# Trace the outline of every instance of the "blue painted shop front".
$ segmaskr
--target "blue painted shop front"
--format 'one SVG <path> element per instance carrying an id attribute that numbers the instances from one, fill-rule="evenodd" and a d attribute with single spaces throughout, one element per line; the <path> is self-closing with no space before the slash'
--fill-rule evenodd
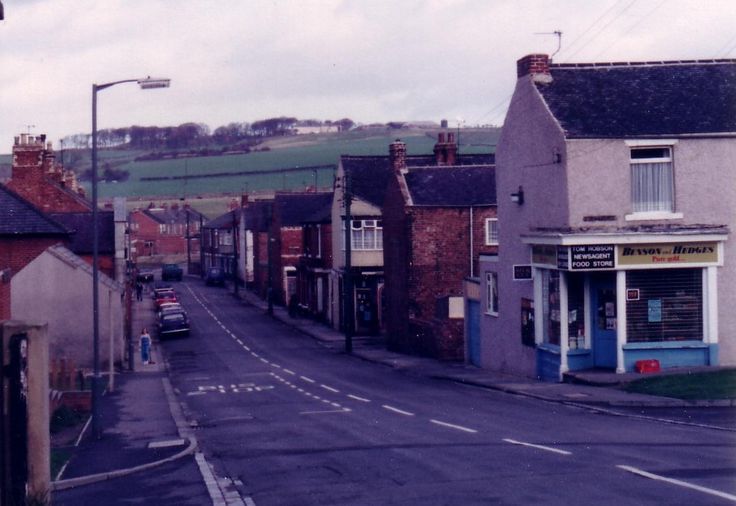
<path id="1" fill-rule="evenodd" d="M 536 318 L 540 321 L 535 331 L 537 377 L 546 381 L 560 381 L 564 372 L 591 369 L 609 370 L 621 373 L 635 371 L 636 362 L 642 360 L 658 360 L 662 369 L 677 367 L 718 365 L 717 314 L 710 306 L 717 307 L 716 267 L 720 265 L 720 248 L 717 242 L 663 243 L 649 244 L 558 246 L 532 246 L 532 265 L 534 269 Z M 583 262 L 586 258 L 598 260 L 596 264 Z"/>

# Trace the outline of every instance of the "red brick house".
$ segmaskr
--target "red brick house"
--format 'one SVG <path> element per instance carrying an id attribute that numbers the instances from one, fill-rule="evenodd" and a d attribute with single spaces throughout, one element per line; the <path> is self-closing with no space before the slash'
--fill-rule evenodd
<path id="1" fill-rule="evenodd" d="M 146 209 L 135 209 L 130 214 L 130 229 L 132 260 L 135 261 L 140 256 L 169 255 L 186 255 L 188 246 L 191 255 L 198 256 L 200 250 L 199 237 L 201 224 L 207 222 L 207 218 L 186 203 L 182 206 L 175 204 L 168 206 L 164 205 L 159 207 L 151 206 Z M 189 246 L 187 242 L 187 233 L 189 237 Z"/>
<path id="2" fill-rule="evenodd" d="M 315 193 L 277 193 L 274 199 L 272 220 L 270 226 L 272 242 L 271 253 L 271 271 L 274 303 L 284 305 L 288 303 L 292 295 L 297 294 L 297 267 L 303 252 L 303 234 L 302 223 L 304 219 L 313 215 L 332 202 L 332 193 Z"/>
<path id="3" fill-rule="evenodd" d="M 48 214 L 55 221 L 61 224 L 73 234 L 69 246 L 72 252 L 92 265 L 93 233 L 92 204 L 84 198 L 83 191 L 78 186 L 73 172 L 64 170 L 57 162 L 50 143 L 46 143 L 45 135 L 33 136 L 25 134 L 15 137 L 11 177 L 6 186 L 26 200 L 42 212 Z M 115 224 L 112 212 L 98 212 L 98 266 L 101 271 L 115 280 L 116 274 L 116 249 L 119 254 L 119 262 L 124 261 L 122 250 L 124 246 L 115 242 Z"/>
<path id="4" fill-rule="evenodd" d="M 23 134 L 16 137 L 12 152 L 13 156 L 11 178 L 7 183 L 8 187 L 43 212 L 92 212 L 91 203 L 85 199 L 76 184 L 76 180 L 70 171 L 64 171 L 61 166 L 55 163 L 55 156 L 50 143 L 46 144 L 46 138 L 44 134 L 36 137 Z"/>
<path id="5" fill-rule="evenodd" d="M 60 242 L 68 243 L 70 234 L 68 230 L 37 209 L 30 203 L 4 186 L 0 184 L 0 215 L 4 218 L 0 220 L 0 320 L 10 319 L 10 282 L 13 276 L 51 246 Z"/>
<path id="6" fill-rule="evenodd" d="M 328 317 L 329 303 L 329 278 L 332 265 L 332 230 L 331 221 L 332 193 L 320 194 L 321 205 L 315 212 L 302 218 L 302 235 L 303 239 L 302 252 L 297 265 L 297 297 L 301 310 L 317 320 L 326 321 Z"/>
<path id="7" fill-rule="evenodd" d="M 385 298 L 385 319 L 388 347 L 395 350 L 449 360 L 462 360 L 465 356 L 464 329 L 463 282 L 466 278 L 477 276 L 479 255 L 497 253 L 495 170 L 493 155 L 458 155 L 453 135 L 441 133 L 435 149 L 435 164 L 427 166 L 406 166 L 405 144 L 399 141 L 391 145 L 391 164 L 393 172 L 388 185 L 383 207 Z"/>

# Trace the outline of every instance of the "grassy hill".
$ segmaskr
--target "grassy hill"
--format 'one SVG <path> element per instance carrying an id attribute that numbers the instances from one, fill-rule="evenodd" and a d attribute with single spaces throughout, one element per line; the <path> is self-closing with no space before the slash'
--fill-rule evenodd
<path id="1" fill-rule="evenodd" d="M 119 152 L 107 151 L 102 156 L 130 174 L 127 181 L 101 183 L 99 189 L 100 198 L 123 196 L 134 198 L 165 196 L 189 198 L 217 194 L 237 195 L 246 192 L 251 192 L 297 189 L 315 185 L 320 188 L 332 188 L 335 167 L 341 154 L 368 155 L 384 155 L 388 153 L 388 146 L 396 137 L 406 141 L 408 154 L 430 154 L 436 140 L 436 131 L 400 129 L 376 132 L 352 131 L 347 133 L 294 136 L 269 140 L 258 147 L 268 151 L 256 151 L 246 154 L 170 159 L 154 161 L 129 161 L 122 163 Z M 492 152 L 495 148 L 498 131 L 489 129 L 461 131 L 461 151 L 468 153 Z"/>

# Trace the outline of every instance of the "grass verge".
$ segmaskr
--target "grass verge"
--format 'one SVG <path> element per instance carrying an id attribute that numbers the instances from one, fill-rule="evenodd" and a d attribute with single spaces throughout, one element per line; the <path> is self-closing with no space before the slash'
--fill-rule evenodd
<path id="1" fill-rule="evenodd" d="M 665 375 L 637 380 L 627 384 L 624 388 L 627 392 L 638 393 L 689 400 L 703 400 L 732 399 L 736 398 L 736 369 L 723 369 L 712 372 L 703 372 Z"/>

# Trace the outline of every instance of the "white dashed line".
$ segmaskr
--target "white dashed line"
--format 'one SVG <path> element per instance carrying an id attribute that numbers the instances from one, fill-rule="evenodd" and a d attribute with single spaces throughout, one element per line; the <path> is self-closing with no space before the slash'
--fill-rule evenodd
<path id="1" fill-rule="evenodd" d="M 347 397 L 360 402 L 366 402 L 364 403 L 372 402 L 368 399 L 360 397 L 350 394 L 348 394 Z"/>
<path id="2" fill-rule="evenodd" d="M 307 382 L 311 383 L 315 383 L 315 380 L 312 379 L 305 376 L 300 376 L 301 379 Z"/>
<path id="3" fill-rule="evenodd" d="M 571 455 L 572 453 L 567 451 L 554 448 L 546 446 L 529 443 L 517 441 L 512 439 L 504 439 L 502 440 L 511 444 L 524 446 L 538 449 L 564 455 Z"/>
<path id="4" fill-rule="evenodd" d="M 270 363 L 267 359 L 263 358 L 260 358 L 260 361 L 266 364 L 270 364 Z"/>
<path id="5" fill-rule="evenodd" d="M 414 413 L 409 412 L 393 407 L 389 405 L 382 405 L 383 408 L 390 411 L 407 416 L 415 416 Z"/>
<path id="6" fill-rule="evenodd" d="M 319 385 L 324 389 L 334 393 L 339 393 L 339 390 L 323 384 Z"/>
<path id="7" fill-rule="evenodd" d="M 281 369 L 281 366 L 277 364 L 273 363 L 271 363 L 271 366 L 275 368 Z"/>
<path id="8" fill-rule="evenodd" d="M 283 371 L 291 375 L 295 375 L 295 372 L 285 368 L 284 367 Z"/>
<path id="9" fill-rule="evenodd" d="M 617 465 L 616 467 L 631 473 L 654 480 L 661 481 L 682 487 L 691 489 L 715 496 L 735 502 L 736 502 L 736 495 L 730 494 L 713 489 L 666 477 L 647 472 L 630 466 L 622 465 Z"/>
<path id="10" fill-rule="evenodd" d="M 477 430 L 476 430 L 458 425 L 448 423 L 433 419 L 430 419 L 430 422 L 434 424 L 450 428 L 470 433 L 477 433 Z"/>

